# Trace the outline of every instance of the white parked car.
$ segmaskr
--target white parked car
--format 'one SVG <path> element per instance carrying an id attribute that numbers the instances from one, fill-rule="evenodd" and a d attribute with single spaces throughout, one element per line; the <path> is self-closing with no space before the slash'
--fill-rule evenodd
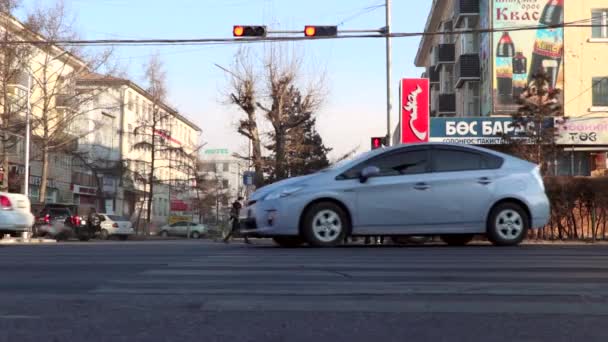
<path id="1" fill-rule="evenodd" d="M 172 236 L 176 236 L 189 237 L 195 239 L 197 239 L 207 234 L 208 232 L 208 227 L 203 224 L 183 221 L 175 222 L 176 223 L 166 225 L 161 227 L 159 231 L 159 235 L 165 237 Z"/>
<path id="2" fill-rule="evenodd" d="M 0 192 L 0 234 L 18 234 L 30 230 L 34 223 L 34 216 L 31 212 L 31 206 L 29 198 L 25 195 L 19 194 Z"/>
<path id="3" fill-rule="evenodd" d="M 101 239 L 107 239 L 111 236 L 116 236 L 123 240 L 127 240 L 129 236 L 134 234 L 135 232 L 129 219 L 121 216 L 116 215 L 104 214 L 102 213 L 97 215 L 99 215 L 101 219 L 101 224 L 100 222 L 101 229 L 99 235 Z"/>

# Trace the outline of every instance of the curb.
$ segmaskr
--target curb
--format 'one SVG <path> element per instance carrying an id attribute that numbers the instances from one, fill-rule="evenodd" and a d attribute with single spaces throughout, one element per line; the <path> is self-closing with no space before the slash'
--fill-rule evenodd
<path id="1" fill-rule="evenodd" d="M 0 241 L 0 245 L 4 245 L 25 244 L 52 244 L 57 242 L 58 241 L 52 239 L 32 238 L 28 239 L 20 238 L 10 238 L 8 239 L 1 239 Z"/>

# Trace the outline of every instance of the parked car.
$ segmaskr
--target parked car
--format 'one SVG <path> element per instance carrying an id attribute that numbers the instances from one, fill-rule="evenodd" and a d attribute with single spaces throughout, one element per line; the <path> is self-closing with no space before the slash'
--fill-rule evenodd
<path id="1" fill-rule="evenodd" d="M 172 236 L 176 236 L 189 237 L 195 239 L 199 238 L 206 235 L 209 229 L 204 224 L 182 221 L 171 224 L 168 224 L 160 228 L 159 235 L 165 237 Z"/>
<path id="2" fill-rule="evenodd" d="M 316 246 L 336 246 L 349 236 L 412 236 L 439 235 L 448 245 L 465 245 L 477 235 L 486 235 L 493 244 L 504 246 L 519 244 L 526 236 L 528 229 L 544 227 L 549 219 L 550 209 L 539 167 L 529 162 L 504 154 L 478 147 L 452 144 L 425 143 L 427 144 L 404 145 L 368 152 L 350 161 L 344 161 L 315 174 L 288 179 L 259 189 L 250 197 L 242 225 L 246 235 L 272 238 L 281 246 L 295 246 L 306 243 Z"/>
<path id="3" fill-rule="evenodd" d="M 113 215 L 102 213 L 97 215 L 99 215 L 101 219 L 101 224 L 100 222 L 101 229 L 99 235 L 100 239 L 107 239 L 112 236 L 116 236 L 122 240 L 127 240 L 129 236 L 134 234 L 135 232 L 129 219 L 118 215 Z"/>
<path id="4" fill-rule="evenodd" d="M 18 235 L 32 228 L 34 221 L 34 217 L 31 213 L 31 206 L 29 198 L 25 195 L 12 193 L 0 192 L 0 237 L 5 234 Z"/>
<path id="5" fill-rule="evenodd" d="M 72 237 L 76 237 L 84 241 L 89 240 L 92 235 L 87 229 L 86 218 L 73 214 L 77 211 L 77 207 L 72 205 L 52 204 L 47 204 L 41 207 L 37 205 L 33 207 L 39 207 L 34 226 L 34 236 L 54 238 L 60 240 L 64 240 Z"/>

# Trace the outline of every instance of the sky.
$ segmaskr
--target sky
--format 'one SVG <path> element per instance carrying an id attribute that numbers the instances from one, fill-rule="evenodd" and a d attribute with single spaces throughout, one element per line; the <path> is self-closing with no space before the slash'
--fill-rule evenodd
<path id="1" fill-rule="evenodd" d="M 383 4 L 385 0 L 177 0 L 170 1 L 152 0 L 64 0 L 69 12 L 76 18 L 75 25 L 82 38 L 89 39 L 216 38 L 231 38 L 233 25 L 267 25 L 269 29 L 302 30 L 305 25 L 339 25 L 339 29 L 375 29 L 385 26 L 385 7 L 368 8 Z M 289 50 L 294 51 L 301 57 L 303 81 L 314 81 L 321 71 L 325 76 L 326 99 L 317 114 L 317 126 L 325 144 L 334 149 L 329 156 L 334 158 L 355 148 L 360 152 L 368 150 L 371 136 L 384 136 L 386 132 L 386 97 L 385 40 L 378 38 L 317 41 L 290 43 Z M 133 81 L 143 84 L 143 66 L 153 53 L 158 53 L 165 64 L 168 78 L 169 96 L 168 102 L 202 128 L 202 141 L 206 148 L 226 148 L 233 152 L 244 153 L 247 149 L 247 140 L 236 132 L 236 123 L 241 113 L 226 103 L 225 92 L 228 82 L 225 72 L 214 64 L 230 67 L 239 45 L 213 46 L 116 47 L 114 56 Z M 392 121 L 393 129 L 398 120 L 398 79 L 406 77 L 419 77 L 423 70 L 413 66 L 420 38 L 393 38 L 393 106 Z M 432 0 L 393 0 L 392 21 L 392 32 L 418 32 L 423 30 Z M 47 6 L 56 0 L 24 0 L 24 7 L 17 16 L 41 4 Z M 252 52 L 262 55 L 267 45 L 255 43 Z"/>

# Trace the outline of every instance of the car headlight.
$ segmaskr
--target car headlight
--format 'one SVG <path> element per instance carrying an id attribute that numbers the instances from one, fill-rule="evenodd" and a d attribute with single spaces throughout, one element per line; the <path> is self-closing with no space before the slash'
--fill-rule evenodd
<path id="1" fill-rule="evenodd" d="M 305 187 L 301 186 L 295 186 L 291 187 L 287 187 L 277 191 L 271 193 L 266 196 L 265 196 L 264 200 L 272 200 L 287 197 L 303 189 Z"/>

